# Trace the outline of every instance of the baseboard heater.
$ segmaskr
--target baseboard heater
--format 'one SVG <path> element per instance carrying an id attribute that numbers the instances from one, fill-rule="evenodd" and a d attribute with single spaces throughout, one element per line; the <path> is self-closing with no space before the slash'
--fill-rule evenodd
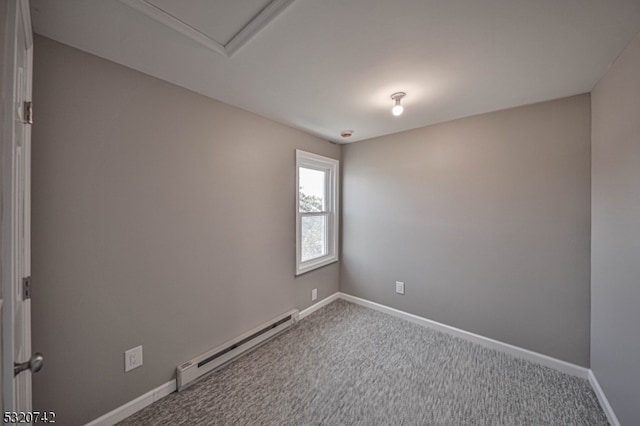
<path id="1" fill-rule="evenodd" d="M 208 374 L 223 366 L 238 357 L 254 349 L 269 339 L 295 324 L 298 320 L 299 311 L 294 309 L 279 316 L 247 332 L 242 335 L 223 344 L 189 361 L 182 364 L 177 367 L 177 388 L 179 392 L 199 380 Z"/>

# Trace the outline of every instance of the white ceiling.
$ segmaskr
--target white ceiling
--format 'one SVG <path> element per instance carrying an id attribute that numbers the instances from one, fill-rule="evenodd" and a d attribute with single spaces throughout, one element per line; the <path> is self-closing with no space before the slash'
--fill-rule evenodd
<path id="1" fill-rule="evenodd" d="M 269 0 L 134 0 L 162 10 L 178 23 L 172 27 L 130 5 L 133 0 L 32 0 L 32 19 L 35 32 L 178 85 L 335 142 L 351 142 L 490 111 L 589 92 L 616 57 L 640 29 L 640 0 L 297 0 L 286 3 L 232 54 L 209 47 L 198 38 L 212 39 L 223 47 L 269 4 Z M 405 91 L 405 113 L 399 117 L 391 116 L 391 93 Z M 339 134 L 346 129 L 355 130 L 351 139 L 343 140 Z"/>

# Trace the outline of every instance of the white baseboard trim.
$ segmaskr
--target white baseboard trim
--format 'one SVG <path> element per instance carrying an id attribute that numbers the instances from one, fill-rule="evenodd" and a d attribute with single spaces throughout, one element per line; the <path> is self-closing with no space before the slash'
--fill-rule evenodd
<path id="1" fill-rule="evenodd" d="M 620 422 L 618 420 L 601 387 L 594 374 L 592 370 L 589 370 L 589 374 L 588 378 L 592 388 L 594 391 L 603 410 L 604 411 L 611 426 L 620 426 Z"/>
<path id="2" fill-rule="evenodd" d="M 299 312 L 300 320 L 338 299 L 342 299 L 369 308 L 457 337 L 542 365 L 579 378 L 588 379 L 609 421 L 612 426 L 620 426 L 616 416 L 597 380 L 592 370 L 542 354 L 489 338 L 415 315 L 393 308 L 340 292 L 336 292 L 317 303 Z M 84 426 L 112 426 L 175 391 L 177 383 L 173 380 L 164 384 L 88 423 Z"/>
<path id="3" fill-rule="evenodd" d="M 450 326 L 399 310 L 380 304 L 339 292 L 339 298 L 351 302 L 424 326 L 434 329 L 441 332 L 479 344 L 485 347 L 493 349 L 542 365 L 546 366 L 570 375 L 585 379 L 589 377 L 589 369 L 545 355 L 486 337 Z"/>
<path id="4" fill-rule="evenodd" d="M 85 425 L 86 426 L 112 426 L 139 411 L 147 406 L 176 391 L 176 381 L 172 380 L 117 408 Z"/>
<path id="5" fill-rule="evenodd" d="M 302 319 L 321 308 L 329 304 L 338 299 L 341 293 L 337 292 L 333 294 L 305 309 L 299 312 L 299 319 Z"/>

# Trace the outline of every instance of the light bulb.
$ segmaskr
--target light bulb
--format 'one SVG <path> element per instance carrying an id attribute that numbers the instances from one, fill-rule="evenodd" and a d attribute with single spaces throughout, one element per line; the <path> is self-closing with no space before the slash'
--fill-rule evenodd
<path id="1" fill-rule="evenodd" d="M 392 108 L 392 113 L 394 116 L 398 116 L 402 114 L 404 109 L 402 105 L 401 104 L 401 100 L 405 95 L 406 97 L 406 93 L 402 92 L 397 92 L 391 95 L 391 99 L 395 101 L 395 105 Z"/>

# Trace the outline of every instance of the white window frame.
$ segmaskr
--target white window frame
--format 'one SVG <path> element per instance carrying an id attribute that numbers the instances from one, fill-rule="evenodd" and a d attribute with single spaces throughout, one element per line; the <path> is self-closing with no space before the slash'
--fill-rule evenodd
<path id="1" fill-rule="evenodd" d="M 296 150 L 296 222 L 296 275 L 300 275 L 321 267 L 338 261 L 339 211 L 339 161 L 334 159 L 307 152 L 300 150 Z M 325 194 L 326 211 L 319 213 L 301 213 L 299 208 L 300 202 L 299 192 L 300 185 L 299 174 L 300 167 L 326 171 Z M 302 243 L 301 226 L 303 216 L 327 215 L 327 255 L 315 258 L 302 262 Z"/>

